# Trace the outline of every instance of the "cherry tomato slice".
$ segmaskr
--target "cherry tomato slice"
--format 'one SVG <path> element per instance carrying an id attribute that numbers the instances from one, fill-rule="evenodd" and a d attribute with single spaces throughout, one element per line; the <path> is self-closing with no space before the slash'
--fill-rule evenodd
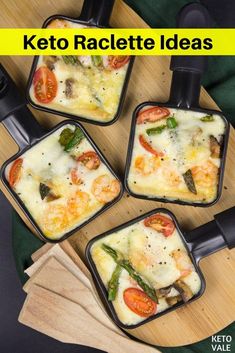
<path id="1" fill-rule="evenodd" d="M 149 152 L 154 155 L 158 157 L 162 157 L 164 155 L 163 152 L 159 152 L 154 149 L 147 141 L 143 135 L 139 135 L 139 141 L 142 147 Z"/>
<path id="2" fill-rule="evenodd" d="M 165 216 L 158 214 L 157 214 L 149 217 L 144 220 L 144 225 L 147 227 L 151 227 L 157 231 L 162 233 L 165 237 L 168 237 L 172 235 L 175 229 L 175 225 L 173 221 L 169 218 Z"/>
<path id="3" fill-rule="evenodd" d="M 151 108 L 150 108 L 140 112 L 137 118 L 137 124 L 141 124 L 145 122 L 146 121 L 150 122 L 154 122 L 162 119 L 165 118 L 170 115 L 170 111 L 166 108 L 164 107 L 160 107 L 156 106 Z"/>
<path id="4" fill-rule="evenodd" d="M 109 65 L 110 67 L 114 69 L 118 69 L 122 67 L 129 62 L 130 58 L 130 56 L 110 56 L 108 57 Z"/>
<path id="5" fill-rule="evenodd" d="M 82 163 L 90 170 L 97 169 L 100 165 L 100 161 L 99 157 L 96 152 L 92 151 L 87 151 L 89 152 L 84 152 L 77 160 Z"/>
<path id="6" fill-rule="evenodd" d="M 41 103 L 49 103 L 56 97 L 58 85 L 57 86 L 57 81 L 54 73 L 46 67 L 42 66 L 44 67 L 41 67 L 35 72 L 33 80 L 34 89 L 34 93 L 37 100 Z"/>
<path id="7" fill-rule="evenodd" d="M 73 184 L 77 185 L 81 184 L 82 180 L 81 179 L 78 175 L 77 173 L 77 169 L 75 168 L 73 168 L 70 173 L 72 182 Z"/>
<path id="8" fill-rule="evenodd" d="M 14 161 L 9 172 L 9 183 L 11 187 L 14 187 L 20 179 L 21 175 L 23 160 L 22 158 L 18 158 L 18 159 Z"/>
<path id="9" fill-rule="evenodd" d="M 147 317 L 151 316 L 156 313 L 157 305 L 154 301 L 145 294 L 142 290 L 135 288 L 129 288 L 124 291 L 123 296 L 125 304 L 127 305 L 129 309 L 138 315 L 142 317 Z"/>

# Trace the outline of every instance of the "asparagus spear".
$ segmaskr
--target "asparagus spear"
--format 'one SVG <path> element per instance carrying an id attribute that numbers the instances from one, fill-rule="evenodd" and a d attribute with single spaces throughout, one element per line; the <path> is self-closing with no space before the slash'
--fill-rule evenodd
<path id="1" fill-rule="evenodd" d="M 143 290 L 154 302 L 158 303 L 158 300 L 155 289 L 149 286 L 135 270 L 132 266 L 128 260 L 122 260 L 120 264 L 138 284 Z"/>
<path id="2" fill-rule="evenodd" d="M 82 130 L 80 128 L 76 128 L 73 135 L 72 139 L 66 144 L 64 150 L 68 152 L 74 147 L 80 143 L 84 137 Z"/>
<path id="3" fill-rule="evenodd" d="M 108 299 L 109 301 L 113 301 L 116 297 L 119 283 L 119 279 L 122 269 L 123 268 L 119 265 L 117 265 L 108 284 Z"/>
<path id="4" fill-rule="evenodd" d="M 129 260 L 125 260 L 122 254 L 109 246 L 105 244 L 102 244 L 102 249 L 113 258 L 116 263 L 127 271 L 130 276 L 134 279 L 143 290 L 154 302 L 158 303 L 158 300 L 155 289 L 148 285 L 136 271 L 132 266 Z"/>
<path id="5" fill-rule="evenodd" d="M 103 64 L 102 56 L 98 55 L 92 55 L 91 57 L 93 65 L 97 67 L 102 66 Z"/>
<path id="6" fill-rule="evenodd" d="M 162 125 L 152 128 L 147 129 L 146 132 L 148 136 L 159 134 L 166 128 L 166 125 Z"/>
<path id="7" fill-rule="evenodd" d="M 71 55 L 69 56 L 62 56 L 62 58 L 65 64 L 68 65 L 66 64 L 79 65 L 80 63 L 80 62 L 77 56 L 73 56 Z"/>
<path id="8" fill-rule="evenodd" d="M 121 255 L 122 254 L 113 249 L 109 246 L 105 244 L 102 244 L 102 249 L 107 253 L 113 258 L 115 262 L 118 262 L 123 260 L 123 256 Z"/>
<path id="9" fill-rule="evenodd" d="M 206 116 L 205 116 L 199 119 L 203 122 L 210 122 L 214 121 L 214 117 L 212 115 L 208 115 Z"/>

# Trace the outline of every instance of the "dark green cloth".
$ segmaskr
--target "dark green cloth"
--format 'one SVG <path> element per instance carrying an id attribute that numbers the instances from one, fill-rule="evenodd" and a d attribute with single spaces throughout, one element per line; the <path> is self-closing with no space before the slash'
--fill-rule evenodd
<path id="1" fill-rule="evenodd" d="M 12 222 L 12 231 L 13 239 L 12 237 L 13 253 L 15 260 L 16 268 L 23 285 L 27 281 L 28 277 L 23 271 L 32 264 L 31 255 L 34 252 L 42 246 L 43 242 L 33 235 L 29 229 L 25 225 L 21 219 L 15 211 L 13 211 Z"/>
<path id="2" fill-rule="evenodd" d="M 231 122 L 235 124 L 235 100 L 233 96 L 235 88 L 235 57 L 213 57 L 209 59 L 208 70 L 203 79 L 203 84 Z M 192 0 L 126 0 L 126 3 L 132 7 L 151 27 L 163 28 L 175 26 L 175 18 L 180 8 Z M 13 249 L 17 270 L 23 285 L 28 278 L 24 273 L 24 269 L 28 267 L 32 262 L 30 257 L 33 252 L 42 246 L 43 243 L 34 236 L 31 233 L 25 226 L 17 214 L 13 212 Z M 211 337 L 198 343 L 184 347 L 174 348 L 160 348 L 163 353 L 212 353 L 211 342 Z M 219 334 L 230 335 L 235 339 L 235 325 L 233 324 L 220 332 Z"/>

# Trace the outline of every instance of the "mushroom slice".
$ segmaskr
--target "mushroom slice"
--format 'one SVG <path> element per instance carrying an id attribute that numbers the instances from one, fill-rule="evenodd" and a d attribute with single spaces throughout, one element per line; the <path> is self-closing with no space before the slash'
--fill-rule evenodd
<path id="1" fill-rule="evenodd" d="M 171 297 L 167 297 L 166 300 L 167 304 L 171 306 L 174 306 L 175 305 L 182 300 L 182 298 L 179 294 L 178 296 Z"/>
<path id="2" fill-rule="evenodd" d="M 73 78 L 67 78 L 65 81 L 65 96 L 68 98 L 73 98 L 73 88 L 75 81 Z"/>
<path id="3" fill-rule="evenodd" d="M 47 196 L 46 197 L 46 201 L 49 202 L 59 199 L 61 196 L 60 195 L 56 195 L 52 192 L 49 192 Z"/>
<path id="4" fill-rule="evenodd" d="M 168 286 L 163 288 L 161 288 L 156 291 L 158 298 L 162 298 L 167 296 L 170 292 L 172 288 L 172 285 Z"/>
<path id="5" fill-rule="evenodd" d="M 214 158 L 219 158 L 220 156 L 220 145 L 217 139 L 212 135 L 210 135 L 210 145 L 211 157 Z"/>
<path id="6" fill-rule="evenodd" d="M 176 290 L 178 290 L 184 302 L 188 302 L 193 296 L 193 293 L 189 286 L 184 282 L 181 280 L 177 280 L 173 285 Z"/>

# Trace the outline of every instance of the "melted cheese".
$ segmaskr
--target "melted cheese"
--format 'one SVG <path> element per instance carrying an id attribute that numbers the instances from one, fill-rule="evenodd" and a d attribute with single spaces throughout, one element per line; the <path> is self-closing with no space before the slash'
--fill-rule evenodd
<path id="1" fill-rule="evenodd" d="M 145 227 L 142 222 L 134 231 L 130 233 L 129 257 L 131 262 L 137 271 L 141 274 L 157 289 L 167 287 L 176 281 L 180 276 L 180 271 L 175 266 L 175 261 L 170 255 L 173 250 L 178 248 L 182 248 L 182 243 L 176 231 L 174 233 L 171 237 L 171 242 L 163 236 L 154 236 L 154 231 L 153 229 Z"/>
<path id="2" fill-rule="evenodd" d="M 53 71 L 56 77 L 58 86 L 56 97 L 49 103 L 40 103 L 35 96 L 33 83 L 29 91 L 32 101 L 39 105 L 55 110 L 71 114 L 85 118 L 103 122 L 109 122 L 114 118 L 117 112 L 128 65 L 128 63 L 118 69 L 109 68 L 107 56 L 102 56 L 103 67 L 96 67 L 92 62 L 91 57 L 82 56 L 78 57 L 80 64 L 76 65 L 66 64 L 61 56 L 58 56 L 54 66 Z M 72 87 L 72 93 L 70 97 L 66 96 L 66 80 L 73 80 Z M 61 22 L 66 23 L 66 27 L 80 28 L 85 26 L 64 20 Z M 37 65 L 37 69 L 46 65 L 43 56 L 40 56 Z M 60 21 L 54 25 L 59 26 Z"/>
<path id="3" fill-rule="evenodd" d="M 106 288 L 108 288 L 108 284 L 116 265 L 112 257 L 102 249 L 102 244 L 106 244 L 122 254 L 124 258 L 129 260 L 132 266 L 145 281 L 156 290 L 170 286 L 180 278 L 183 282 L 187 284 L 194 296 L 200 291 L 201 285 L 201 280 L 195 268 L 187 254 L 185 247 L 177 230 L 175 229 L 172 235 L 168 237 L 150 227 L 145 227 L 143 220 L 136 223 L 104 237 L 94 242 L 91 248 L 91 255 L 97 270 Z M 120 276 L 117 294 L 115 299 L 112 303 L 120 321 L 126 325 L 134 325 L 146 319 L 131 311 L 125 303 L 123 296 L 124 291 L 128 288 L 137 288 L 141 289 L 135 281 L 129 275 L 127 271 L 123 269 Z M 165 298 L 159 298 L 156 314 L 170 308 Z M 173 297 L 180 294 L 173 286 L 166 297 Z M 161 214 L 167 217 L 166 214 Z M 173 255 L 175 251 L 177 254 Z"/>
<path id="4" fill-rule="evenodd" d="M 220 142 L 225 132 L 225 124 L 221 116 L 214 114 L 212 122 L 204 122 L 200 120 L 206 113 L 187 111 L 176 109 L 169 109 L 171 115 L 176 119 L 178 126 L 174 129 L 165 128 L 161 133 L 150 136 L 147 135 L 146 129 L 153 128 L 166 124 L 166 119 L 162 119 L 155 122 L 146 122 L 143 124 L 137 124 L 135 130 L 134 143 L 130 168 L 128 178 L 128 185 L 130 190 L 136 194 L 140 195 L 144 195 L 151 198 L 163 198 L 171 200 L 180 200 L 188 202 L 209 203 L 216 199 L 218 191 L 218 183 L 220 162 L 220 158 L 212 158 L 210 148 L 210 135 L 214 136 Z M 192 193 L 187 187 L 183 174 L 190 169 L 198 171 L 197 175 L 193 177 L 197 192 L 197 194 Z M 164 155 L 161 157 L 156 157 L 141 146 L 139 139 L 139 135 L 143 135 L 144 137 L 156 151 L 161 151 Z M 146 107 L 143 110 L 150 108 Z"/>
<path id="5" fill-rule="evenodd" d="M 20 179 L 14 187 L 14 190 L 18 195 L 45 236 L 51 239 L 58 239 L 68 232 L 72 230 L 80 225 L 90 218 L 102 208 L 106 202 L 104 193 L 104 200 L 102 203 L 92 192 L 92 188 L 96 182 L 96 179 L 103 175 L 108 176 L 110 182 L 114 181 L 116 188 L 111 195 L 109 201 L 119 195 L 120 188 L 120 184 L 102 161 L 97 169 L 92 170 L 88 169 L 85 165 L 76 161 L 77 157 L 88 151 L 94 151 L 94 149 L 88 140 L 85 138 L 75 147 L 69 153 L 65 152 L 59 141 L 59 137 L 62 130 L 69 128 L 74 131 L 75 125 L 65 125 L 24 153 L 21 157 L 23 160 L 22 170 Z M 52 188 L 53 194 L 58 195 L 58 199 L 51 201 L 46 199 L 42 200 L 39 188 L 40 183 L 44 183 Z M 74 184 L 71 178 L 71 169 L 75 169 L 82 182 L 80 185 Z M 8 179 L 10 168 L 13 163 L 6 169 L 6 175 Z M 99 192 L 103 193 L 103 186 L 99 185 Z"/>

